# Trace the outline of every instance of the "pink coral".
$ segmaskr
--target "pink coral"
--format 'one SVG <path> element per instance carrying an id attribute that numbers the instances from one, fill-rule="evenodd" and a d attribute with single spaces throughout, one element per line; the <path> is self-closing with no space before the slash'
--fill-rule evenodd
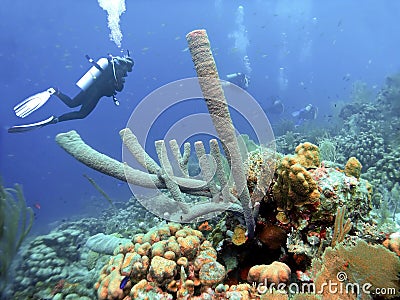
<path id="1" fill-rule="evenodd" d="M 248 275 L 247 281 L 251 283 L 255 282 L 258 283 L 266 283 L 264 282 L 278 284 L 281 282 L 288 282 L 290 277 L 291 271 L 289 267 L 285 264 L 280 262 L 275 261 L 269 265 L 257 265 L 250 268 Z"/>

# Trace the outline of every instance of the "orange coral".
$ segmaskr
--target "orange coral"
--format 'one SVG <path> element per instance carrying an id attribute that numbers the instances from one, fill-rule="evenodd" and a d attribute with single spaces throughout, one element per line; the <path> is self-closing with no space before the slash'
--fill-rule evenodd
<path id="1" fill-rule="evenodd" d="M 198 228 L 198 230 L 203 231 L 211 231 L 212 229 L 213 228 L 209 225 L 208 221 L 206 221 L 202 223 Z"/>
<path id="2" fill-rule="evenodd" d="M 358 159 L 354 157 L 350 157 L 347 162 L 345 166 L 344 172 L 346 176 L 352 176 L 358 179 L 360 178 L 362 166 Z"/>
<path id="3" fill-rule="evenodd" d="M 179 237 L 178 236 L 177 241 L 180 246 L 181 251 L 182 255 L 186 257 L 190 260 L 192 260 L 196 255 L 198 251 L 200 244 L 200 239 L 196 236 L 190 235 L 186 237 Z"/>
<path id="4" fill-rule="evenodd" d="M 191 280 L 186 280 L 181 286 L 178 291 L 177 294 L 178 299 L 191 299 L 187 297 L 193 296 L 194 292 L 195 285 L 193 281 Z"/>
<path id="5" fill-rule="evenodd" d="M 121 299 L 125 296 L 124 291 L 119 288 L 122 277 L 119 272 L 120 271 L 116 269 L 112 271 L 111 270 L 110 274 L 105 277 L 102 281 L 98 287 L 97 295 L 99 300 L 114 299 Z"/>
<path id="6" fill-rule="evenodd" d="M 165 295 L 167 300 L 171 296 L 164 291 L 167 287 L 171 291 L 181 295 L 193 295 L 194 287 L 203 284 L 211 285 L 221 282 L 225 276 L 225 267 L 216 262 L 217 253 L 210 242 L 205 240 L 201 232 L 178 224 L 168 223 L 149 230 L 146 234 L 136 235 L 133 239 L 135 245 L 122 246 L 117 249 L 121 253 L 114 253 L 109 262 L 102 270 L 97 282 L 94 286 L 97 291 L 97 295 L 99 300 L 118 299 L 136 299 L 139 293 Z M 125 276 L 130 276 L 125 288 L 120 290 L 120 285 Z M 202 276 L 202 283 L 200 279 L 200 272 Z"/>
<path id="7" fill-rule="evenodd" d="M 256 282 L 257 283 L 266 283 L 264 282 L 278 284 L 282 282 L 287 283 L 290 277 L 291 271 L 289 267 L 284 263 L 275 261 L 269 265 L 257 265 L 250 268 L 247 279 L 248 282 L 252 283 Z"/>
<path id="8" fill-rule="evenodd" d="M 314 281 L 317 288 L 320 289 L 329 282 L 338 286 L 343 282 L 337 274 L 344 274 L 346 277 L 346 282 L 357 283 L 361 288 L 364 284 L 368 284 L 368 290 L 372 294 L 378 289 L 384 288 L 387 290 L 392 288 L 398 290 L 400 286 L 397 275 L 400 270 L 400 261 L 396 255 L 380 245 L 370 245 L 362 240 L 357 240 L 354 246 L 347 246 L 343 244 L 339 244 L 334 248 L 328 247 L 320 259 L 315 258 L 312 262 L 312 272 L 314 275 Z M 356 299 L 355 295 L 344 291 L 335 295 L 336 298 L 330 298 L 329 289 L 325 288 L 321 295 L 325 299 Z"/>

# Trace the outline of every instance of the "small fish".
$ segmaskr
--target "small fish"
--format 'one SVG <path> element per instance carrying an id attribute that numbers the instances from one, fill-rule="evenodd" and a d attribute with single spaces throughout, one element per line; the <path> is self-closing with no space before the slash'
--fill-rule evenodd
<path id="1" fill-rule="evenodd" d="M 41 205 L 39 203 L 35 203 L 34 206 L 36 209 L 41 209 Z"/>
<path id="2" fill-rule="evenodd" d="M 120 284 L 120 289 L 124 289 L 130 278 L 129 276 L 125 276 L 122 280 Z"/>

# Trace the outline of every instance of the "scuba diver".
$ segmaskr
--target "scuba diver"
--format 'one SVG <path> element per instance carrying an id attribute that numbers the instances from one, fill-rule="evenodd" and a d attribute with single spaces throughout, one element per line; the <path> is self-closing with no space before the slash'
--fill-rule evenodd
<path id="1" fill-rule="evenodd" d="M 248 86 L 249 86 L 250 78 L 246 74 L 238 72 L 239 73 L 234 73 L 226 75 L 227 81 L 236 85 L 245 90 L 247 90 Z"/>
<path id="2" fill-rule="evenodd" d="M 312 120 L 316 119 L 318 113 L 318 109 L 317 107 L 312 105 L 313 104 L 308 104 L 307 106 L 299 110 L 292 113 L 292 116 L 297 119 L 296 124 L 295 122 L 295 127 L 297 127 L 304 123 L 305 120 Z"/>
<path id="3" fill-rule="evenodd" d="M 266 112 L 269 113 L 277 115 L 280 115 L 285 112 L 284 111 L 285 108 L 283 102 L 278 98 L 279 99 L 275 99 L 272 103 L 271 106 L 268 107 Z"/>
<path id="4" fill-rule="evenodd" d="M 44 105 L 52 95 L 56 96 L 66 105 L 71 108 L 81 106 L 80 110 L 66 113 L 58 117 L 52 116 L 42 121 L 30 124 L 14 126 L 8 129 L 8 133 L 19 133 L 32 130 L 38 128 L 48 125 L 69 120 L 82 119 L 91 113 L 103 96 L 112 97 L 114 102 L 118 107 L 119 103 L 116 97 L 117 92 L 122 92 L 127 74 L 132 71 L 134 63 L 128 51 L 127 55 L 122 57 L 116 56 L 111 56 L 100 58 L 97 62 L 86 55 L 86 57 L 93 66 L 89 70 L 76 84 L 82 90 L 72 99 L 55 88 L 51 88 L 30 97 L 14 107 L 14 111 L 18 117 L 24 118 Z"/>

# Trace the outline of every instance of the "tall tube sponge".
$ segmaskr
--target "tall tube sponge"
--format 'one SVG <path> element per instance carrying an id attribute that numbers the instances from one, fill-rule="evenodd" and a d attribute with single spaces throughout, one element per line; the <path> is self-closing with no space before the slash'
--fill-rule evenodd
<path id="1" fill-rule="evenodd" d="M 111 31 L 110 36 L 110 40 L 114 42 L 120 49 L 121 46 L 122 38 L 122 34 L 119 23 L 120 21 L 120 16 L 125 12 L 126 8 L 125 4 L 125 0 L 97 0 L 101 8 L 107 11 L 108 17 L 108 26 Z"/>
<path id="2" fill-rule="evenodd" d="M 188 33 L 186 37 L 191 55 L 195 66 L 201 89 L 214 125 L 230 165 L 233 178 L 243 210 L 249 238 L 253 238 L 254 234 L 255 226 L 250 195 L 247 185 L 247 180 L 244 165 L 235 131 L 229 111 L 227 102 L 220 82 L 218 73 L 214 59 L 211 51 L 209 39 L 205 30 L 195 30 Z"/>

